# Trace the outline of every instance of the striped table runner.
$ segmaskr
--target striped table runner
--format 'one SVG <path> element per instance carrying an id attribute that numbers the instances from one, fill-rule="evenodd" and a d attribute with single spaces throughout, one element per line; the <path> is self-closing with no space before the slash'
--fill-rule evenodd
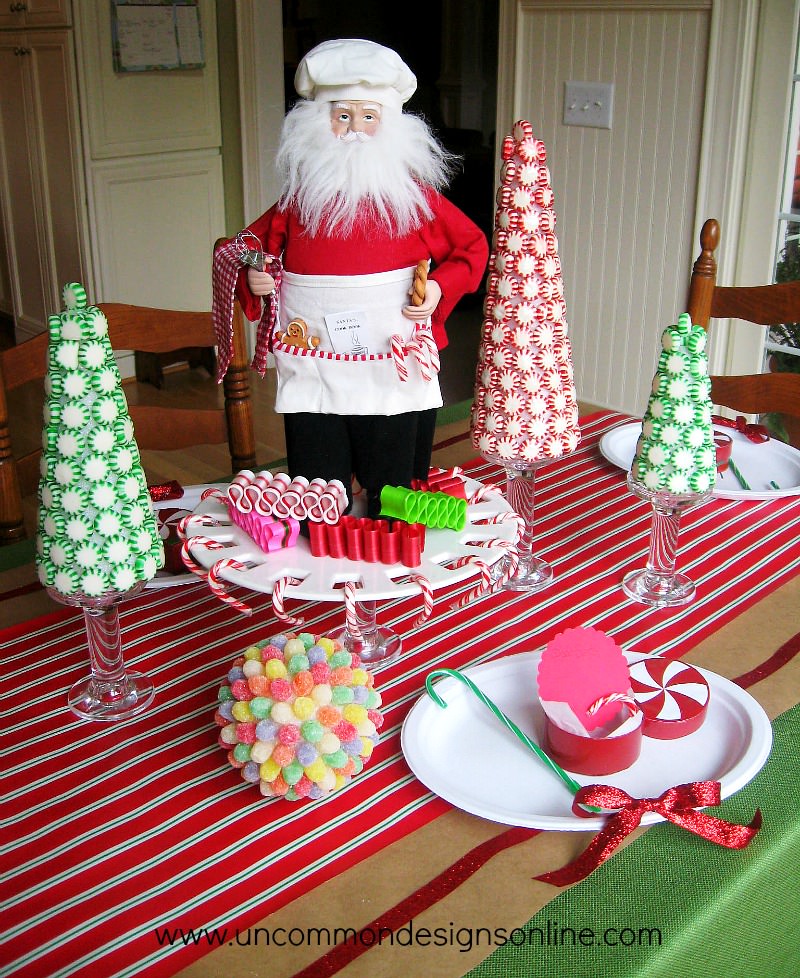
<path id="1" fill-rule="evenodd" d="M 157 701 L 140 717 L 120 727 L 80 723 L 66 709 L 65 689 L 85 672 L 87 659 L 82 616 L 68 609 L 2 633 L 0 750 L 4 761 L 0 862 L 0 972 L 20 975 L 171 975 L 210 948 L 163 941 L 166 929 L 243 928 L 449 809 L 413 778 L 400 752 L 399 732 L 405 715 L 421 693 L 426 675 L 436 667 L 465 667 L 505 654 L 540 648 L 562 628 L 589 624 L 604 629 L 626 648 L 676 657 L 800 570 L 800 498 L 749 502 L 713 500 L 682 517 L 679 566 L 697 581 L 698 598 L 684 609 L 654 611 L 628 601 L 619 587 L 624 572 L 645 562 L 650 509 L 627 490 L 623 473 L 603 460 L 597 449 L 598 437 L 625 418 L 607 411 L 585 420 L 582 445 L 574 455 L 544 467 L 537 476 L 536 551 L 554 564 L 556 583 L 537 597 L 502 591 L 453 613 L 448 606 L 475 582 L 436 595 L 434 615 L 421 629 L 409 629 L 421 607 L 410 598 L 379 607 L 379 620 L 405 636 L 401 661 L 377 674 L 387 720 L 379 745 L 364 772 L 347 789 L 320 803 L 266 801 L 228 766 L 212 720 L 217 689 L 235 655 L 250 642 L 278 631 L 268 596 L 241 593 L 256 610 L 248 619 L 212 597 L 202 583 L 149 592 L 123 606 L 122 623 L 126 662 L 148 673 L 156 683 Z M 286 609 L 305 617 L 305 629 L 318 633 L 343 623 L 343 606 L 311 603 Z M 502 481 L 496 466 L 475 460 L 466 473 L 484 481 Z"/>

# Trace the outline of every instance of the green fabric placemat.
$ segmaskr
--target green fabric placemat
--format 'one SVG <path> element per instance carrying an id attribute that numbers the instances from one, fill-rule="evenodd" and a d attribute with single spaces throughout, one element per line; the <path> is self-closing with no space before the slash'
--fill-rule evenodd
<path id="1" fill-rule="evenodd" d="M 557 896 L 511 938 L 521 946 L 506 942 L 469 973 L 469 978 L 616 978 L 636 976 L 651 978 L 732 978 L 754 975 L 770 978 L 794 978 L 800 974 L 800 821 L 798 802 L 798 772 L 800 757 L 800 706 L 796 706 L 775 720 L 773 751 L 765 767 L 751 783 L 708 813 L 742 824 L 749 823 L 757 807 L 763 812 L 763 827 L 747 849 L 739 851 L 725 849 L 667 823 L 659 823 L 596 869 L 589 878 Z"/>

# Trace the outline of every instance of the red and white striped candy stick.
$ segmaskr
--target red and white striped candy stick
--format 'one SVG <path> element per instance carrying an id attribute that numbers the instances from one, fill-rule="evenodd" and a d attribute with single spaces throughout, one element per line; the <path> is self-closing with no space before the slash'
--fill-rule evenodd
<path id="1" fill-rule="evenodd" d="M 405 360 L 406 353 L 404 341 L 398 334 L 393 334 L 390 339 L 390 345 L 391 353 L 399 378 L 401 382 L 407 382 L 409 375 Z"/>
<path id="2" fill-rule="evenodd" d="M 286 614 L 284 607 L 284 600 L 286 587 L 290 585 L 296 585 L 302 582 L 298 579 L 288 576 L 283 578 L 278 579 L 273 587 L 272 598 L 273 609 L 276 616 L 280 621 L 290 626 L 299 626 L 304 623 L 304 619 Z"/>
<path id="3" fill-rule="evenodd" d="M 191 552 L 191 548 L 196 544 L 202 545 L 209 550 L 217 550 L 223 548 L 223 544 L 202 536 L 195 536 L 183 542 L 181 549 L 181 557 L 182 561 L 189 571 L 201 578 L 203 580 L 207 580 L 208 574 L 204 567 L 196 563 Z"/>
<path id="4" fill-rule="evenodd" d="M 248 615 L 252 614 L 252 608 L 227 593 L 225 582 L 220 575 L 225 569 L 246 570 L 246 566 L 233 558 L 223 558 L 214 564 L 208 573 L 208 584 L 213 594 L 222 601 L 230 605 L 240 612 Z"/>
<path id="5" fill-rule="evenodd" d="M 358 619 L 356 606 L 357 602 L 357 590 L 355 582 L 351 581 L 344 582 L 344 592 L 345 614 L 346 630 L 349 635 L 356 639 L 362 639 L 362 633 Z"/>
<path id="6" fill-rule="evenodd" d="M 410 576 L 410 580 L 414 581 L 420 588 L 423 599 L 423 611 L 412 623 L 413 628 L 419 627 L 429 618 L 432 613 L 434 604 L 433 591 L 432 587 L 428 578 L 421 574 L 415 574 Z"/>

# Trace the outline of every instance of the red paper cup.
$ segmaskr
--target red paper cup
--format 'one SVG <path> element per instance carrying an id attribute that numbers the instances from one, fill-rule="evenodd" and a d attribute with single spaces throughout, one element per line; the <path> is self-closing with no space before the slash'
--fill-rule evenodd
<path id="1" fill-rule="evenodd" d="M 579 774 L 596 775 L 612 774 L 626 769 L 636 762 L 640 754 L 642 743 L 642 712 L 637 710 L 638 723 L 636 727 L 621 735 L 595 738 L 574 734 L 558 726 L 545 714 L 545 749 L 551 758 L 568 771 Z"/>
<path id="2" fill-rule="evenodd" d="M 732 451 L 732 440 L 730 436 L 722 432 L 714 431 L 714 440 L 716 455 L 716 465 L 718 473 L 724 472 L 728 467 Z"/>

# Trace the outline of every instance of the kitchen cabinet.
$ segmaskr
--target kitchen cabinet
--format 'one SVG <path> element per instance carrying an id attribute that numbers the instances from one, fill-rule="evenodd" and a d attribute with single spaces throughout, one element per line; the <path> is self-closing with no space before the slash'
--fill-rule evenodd
<path id="1" fill-rule="evenodd" d="M 41 30 L 25 31 L 0 31 L 0 203 L 17 340 L 21 341 L 47 328 L 48 316 L 62 308 L 61 289 L 66 282 L 84 280 L 86 248 L 83 234 L 86 224 L 78 122 L 72 30 Z M 30 8 L 43 6 L 30 1 Z"/>

